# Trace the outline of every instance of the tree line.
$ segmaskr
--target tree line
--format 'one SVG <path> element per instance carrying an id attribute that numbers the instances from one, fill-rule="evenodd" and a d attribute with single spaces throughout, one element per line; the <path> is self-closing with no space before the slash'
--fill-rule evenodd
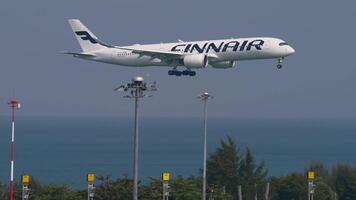
<path id="1" fill-rule="evenodd" d="M 248 148 L 242 153 L 240 148 L 232 138 L 228 137 L 225 140 L 221 139 L 220 144 L 217 148 L 209 157 L 207 164 L 207 177 L 208 181 L 207 198 L 217 200 L 239 200 L 239 192 L 244 200 L 264 200 L 268 183 L 270 185 L 268 195 L 268 200 L 307 200 L 307 191 L 308 186 L 306 173 L 310 170 L 314 170 L 317 176 L 315 182 L 316 185 L 314 199 L 319 200 L 356 200 L 356 167 L 345 164 L 339 164 L 329 169 L 319 162 L 314 162 L 302 172 L 297 172 L 291 173 L 285 176 L 275 177 L 268 177 L 268 171 L 263 162 L 257 162 L 254 157 L 252 151 Z M 86 189 L 75 189 L 65 184 L 52 184 L 42 185 L 36 178 L 31 178 L 30 187 L 31 189 L 30 200 L 82 200 L 87 198 L 87 193 Z M 127 200 L 132 199 L 132 189 L 133 181 L 127 174 L 115 179 L 110 176 L 97 176 L 97 189 L 94 200 Z M 201 199 L 202 183 L 202 176 L 192 176 L 188 177 L 178 176 L 170 180 L 170 200 L 196 200 Z M 157 200 L 162 199 L 162 178 L 150 177 L 148 183 L 144 184 L 141 182 L 139 185 L 139 200 Z M 0 182 L 0 200 L 8 200 L 8 185 L 4 184 Z M 21 199 L 21 182 L 15 183 L 15 199 Z"/>

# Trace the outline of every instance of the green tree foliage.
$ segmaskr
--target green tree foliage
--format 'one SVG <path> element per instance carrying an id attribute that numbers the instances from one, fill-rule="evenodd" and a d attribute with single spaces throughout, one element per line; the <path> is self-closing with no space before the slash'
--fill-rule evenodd
<path id="1" fill-rule="evenodd" d="M 347 200 L 355 200 L 356 198 L 356 179 L 354 179 L 350 184 L 346 186 L 344 195 L 344 199 Z"/>
<path id="2" fill-rule="evenodd" d="M 352 183 L 353 183 L 353 173 L 356 173 L 356 170 L 350 166 L 340 165 L 335 166 L 331 173 L 322 163 L 312 162 L 308 168 L 306 169 L 304 174 L 296 173 L 291 174 L 284 177 L 273 177 L 270 179 L 271 185 L 271 200 L 296 199 L 307 199 L 307 184 L 308 180 L 306 175 L 308 171 L 314 171 L 316 175 L 315 184 L 315 191 L 314 198 L 320 200 L 333 200 L 337 199 L 342 200 L 351 199 L 355 199 L 355 188 Z"/>
<path id="3" fill-rule="evenodd" d="M 148 200 L 157 199 L 161 199 L 163 194 L 163 183 L 161 179 L 150 177 L 150 179 L 149 184 L 145 185 L 141 187 L 141 193 L 140 195 L 142 200 Z"/>
<path id="4" fill-rule="evenodd" d="M 226 192 L 226 191 L 225 187 L 216 187 L 212 186 L 211 188 L 210 186 L 207 192 L 207 197 L 211 199 L 218 200 L 232 200 L 234 199 L 232 195 Z"/>
<path id="5" fill-rule="evenodd" d="M 196 177 L 191 177 L 185 178 L 182 176 L 178 176 L 178 177 L 172 180 L 170 184 L 171 186 L 172 192 L 172 196 L 174 200 L 178 200 L 197 199 L 201 199 L 201 179 Z"/>
<path id="6" fill-rule="evenodd" d="M 235 141 L 231 137 L 227 137 L 227 141 L 221 140 L 220 142 L 220 146 L 216 149 L 214 153 L 210 155 L 209 159 L 207 161 L 207 177 L 208 185 L 214 188 L 221 188 L 225 187 L 227 192 L 233 195 L 233 196 L 237 196 L 237 187 L 240 183 L 239 176 L 239 172 L 241 163 L 241 159 L 240 150 Z"/>
<path id="7" fill-rule="evenodd" d="M 305 200 L 307 197 L 307 180 L 305 176 L 305 175 L 298 173 L 293 173 L 285 177 L 280 178 L 279 180 L 277 179 L 272 180 L 271 182 L 274 186 L 272 190 L 273 196 L 272 200 Z"/>
<path id="8" fill-rule="evenodd" d="M 215 152 L 211 154 L 207 162 L 207 169 L 208 183 L 211 188 L 225 188 L 227 193 L 234 197 L 236 200 L 238 196 L 238 185 L 242 185 L 243 195 L 243 199 L 253 199 L 256 193 L 262 196 L 262 191 L 264 186 L 266 182 L 267 171 L 265 168 L 264 163 L 257 164 L 252 154 L 251 150 L 247 148 L 245 156 L 241 156 L 240 151 L 235 141 L 229 136 L 226 141 L 221 140 L 220 145 Z"/>
<path id="9" fill-rule="evenodd" d="M 76 200 L 85 198 L 86 194 L 87 193 L 83 190 L 74 190 L 72 189 L 68 186 L 64 184 L 50 184 L 43 187 L 40 184 L 36 179 L 32 178 L 31 179 L 30 186 L 31 190 L 30 195 L 30 200 Z M 21 181 L 17 181 L 14 185 L 14 199 L 22 199 L 22 185 Z M 0 199 L 3 200 L 8 200 L 9 198 L 9 190 L 8 186 L 0 184 Z"/>
<path id="10" fill-rule="evenodd" d="M 356 193 L 356 169 L 348 165 L 337 165 L 332 169 L 331 178 L 330 177 L 332 188 L 337 192 L 338 198 L 340 200 L 356 199 L 355 195 Z"/>
<path id="11" fill-rule="evenodd" d="M 8 189 L 7 185 L 3 184 L 0 182 L 0 199 L 8 199 Z"/>
<path id="12" fill-rule="evenodd" d="M 255 195 L 262 196 L 264 191 L 263 190 L 264 186 L 266 185 L 266 181 L 267 171 L 265 167 L 264 162 L 259 163 L 261 164 L 256 164 L 252 153 L 250 149 L 248 148 L 247 148 L 245 156 L 243 160 L 241 161 L 240 174 L 242 185 L 242 190 L 244 194 L 244 198 L 249 199 L 254 199 Z"/>
<path id="13" fill-rule="evenodd" d="M 335 200 L 335 193 L 329 185 L 325 182 L 323 180 L 317 179 L 315 183 L 316 187 L 315 188 L 315 199 L 320 200 Z"/>
<path id="14" fill-rule="evenodd" d="M 40 194 L 36 194 L 32 195 L 32 198 L 38 200 L 74 200 L 83 199 L 86 197 L 79 191 L 75 191 L 69 188 L 67 185 L 63 184 L 50 184 L 42 188 Z"/>
<path id="15" fill-rule="evenodd" d="M 111 180 L 111 176 L 100 176 L 97 178 L 100 182 L 99 186 L 97 186 L 96 199 L 101 200 L 119 200 L 130 199 L 132 198 L 132 194 L 133 180 L 128 178 L 127 174 L 126 173 L 123 177 L 116 180 Z"/>
<path id="16" fill-rule="evenodd" d="M 282 181 L 283 178 L 281 177 L 270 177 L 268 181 L 270 184 L 270 196 L 269 196 L 271 200 L 277 200 L 281 199 L 279 197 L 279 192 L 282 185 L 283 184 Z"/>

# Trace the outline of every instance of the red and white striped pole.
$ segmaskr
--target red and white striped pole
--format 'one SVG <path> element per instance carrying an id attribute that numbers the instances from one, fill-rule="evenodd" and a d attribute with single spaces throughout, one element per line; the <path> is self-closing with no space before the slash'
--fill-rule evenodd
<path id="1" fill-rule="evenodd" d="M 8 103 L 8 104 L 12 109 L 12 126 L 11 143 L 11 163 L 10 182 L 10 200 L 13 200 L 14 186 L 14 154 L 15 136 L 15 110 L 20 108 L 20 104 L 17 100 L 13 98 Z"/>

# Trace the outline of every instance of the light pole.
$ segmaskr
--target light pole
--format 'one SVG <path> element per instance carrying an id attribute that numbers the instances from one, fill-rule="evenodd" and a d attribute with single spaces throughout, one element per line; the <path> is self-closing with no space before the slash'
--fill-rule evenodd
<path id="1" fill-rule="evenodd" d="M 206 164 L 207 154 L 207 101 L 212 98 L 214 98 L 208 92 L 204 92 L 204 93 L 197 97 L 203 101 L 204 109 L 204 148 L 203 165 L 203 181 L 202 196 L 202 200 L 206 200 L 206 172 L 207 168 Z"/>
<path id="2" fill-rule="evenodd" d="M 12 110 L 12 125 L 11 144 L 11 159 L 10 163 L 11 167 L 10 176 L 10 190 L 9 195 L 10 195 L 9 199 L 12 200 L 13 200 L 14 184 L 14 154 L 15 136 L 15 110 L 20 108 L 20 103 L 14 98 L 12 98 L 8 103 Z"/>
<path id="3" fill-rule="evenodd" d="M 129 93 L 130 94 L 123 97 L 128 98 L 134 98 L 135 102 L 135 110 L 134 131 L 134 145 L 133 174 L 133 200 L 138 200 L 138 166 L 139 140 L 138 119 L 138 102 L 139 98 L 147 97 L 151 97 L 144 94 L 145 91 L 155 91 L 157 90 L 156 83 L 150 84 L 145 83 L 143 77 L 137 77 L 139 76 L 132 78 L 132 82 L 125 85 L 122 85 L 115 89 L 115 91 L 131 92 Z"/>

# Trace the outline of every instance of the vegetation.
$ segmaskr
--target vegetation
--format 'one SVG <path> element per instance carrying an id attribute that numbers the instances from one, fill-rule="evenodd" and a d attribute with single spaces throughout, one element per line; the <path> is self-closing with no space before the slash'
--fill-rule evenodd
<path id="1" fill-rule="evenodd" d="M 315 199 L 320 200 L 356 200 L 356 168 L 352 166 L 340 164 L 335 166 L 331 169 L 326 168 L 323 164 L 315 162 L 305 169 L 304 173 L 294 173 L 281 177 L 267 177 L 267 170 L 263 162 L 257 163 L 254 158 L 252 152 L 248 147 L 242 155 L 240 148 L 232 138 L 229 137 L 225 140 L 221 140 L 220 145 L 210 156 L 207 163 L 208 177 L 208 198 L 216 200 L 238 200 L 238 186 L 241 186 L 243 199 L 250 200 L 256 199 L 260 200 L 265 199 L 266 184 L 270 182 L 269 196 L 271 200 L 307 200 L 307 179 L 306 175 L 307 171 L 312 170 L 316 172 L 317 176 L 315 182 L 316 186 L 315 191 Z M 86 190 L 74 189 L 64 184 L 57 184 L 41 185 L 40 182 L 32 178 L 30 185 L 31 191 L 30 200 L 82 200 L 87 198 Z M 97 189 L 95 197 L 96 200 L 127 200 L 132 198 L 132 180 L 126 174 L 116 180 L 109 176 L 99 176 L 97 179 Z M 201 199 L 201 176 L 195 176 L 189 177 L 177 176 L 170 181 L 171 195 L 171 200 L 192 200 Z M 147 184 L 139 183 L 139 200 L 151 200 L 162 199 L 162 182 L 160 178 L 151 177 Z M 8 186 L 0 182 L 0 200 L 8 200 Z M 15 186 L 15 199 L 21 199 L 21 187 L 19 181 Z"/>

